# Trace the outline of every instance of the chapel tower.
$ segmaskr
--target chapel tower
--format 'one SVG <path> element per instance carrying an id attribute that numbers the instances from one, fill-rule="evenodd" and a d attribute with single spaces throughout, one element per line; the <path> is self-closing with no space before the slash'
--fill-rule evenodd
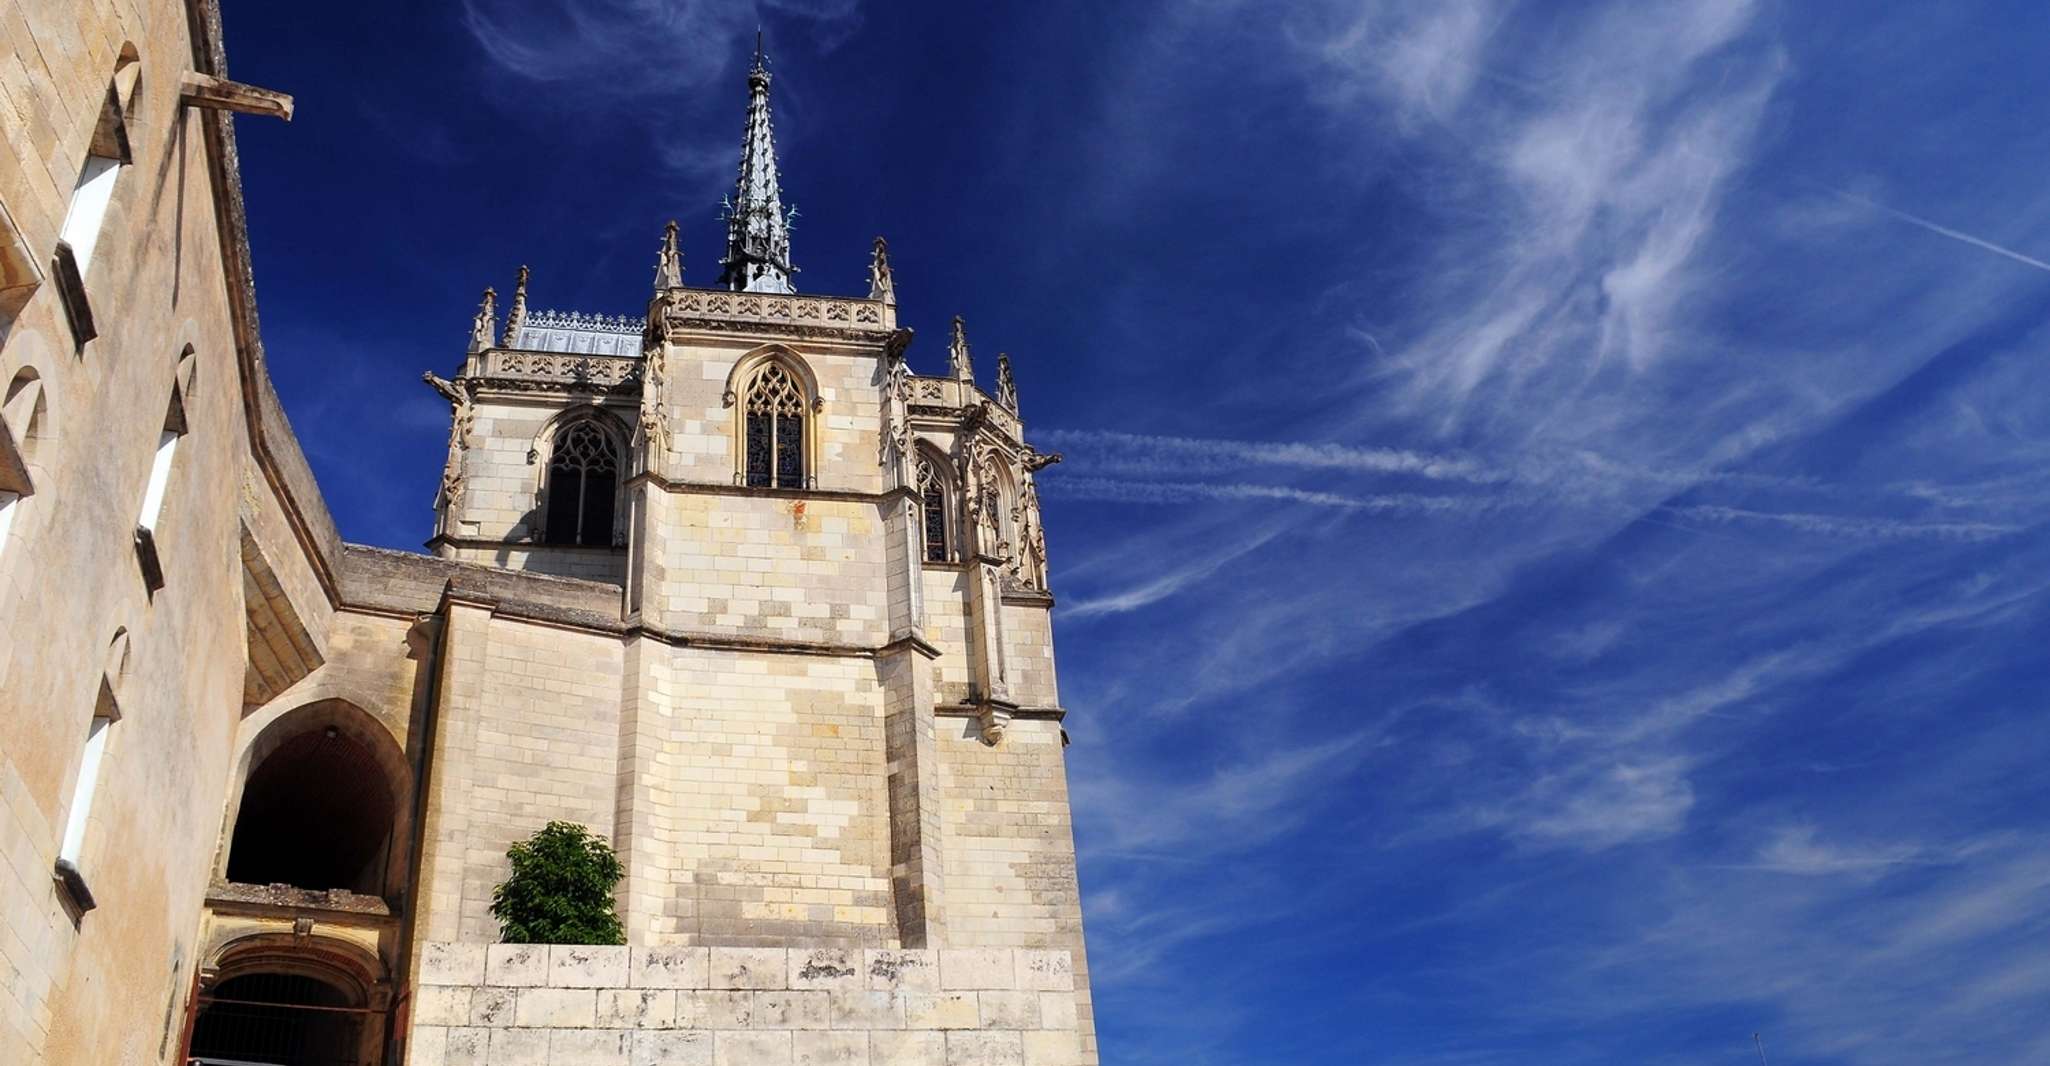
<path id="1" fill-rule="evenodd" d="M 1013 952 L 1072 958 L 1072 995 L 1010 971 L 982 995 L 1033 1003 L 1014 1030 L 1074 1028 L 1080 1039 L 1071 1061 L 1094 1061 L 1041 516 L 1034 478 L 1058 458 L 1026 443 L 1010 358 L 999 354 L 989 386 L 977 381 L 963 319 L 953 318 L 944 374 L 913 374 L 886 243 L 874 240 L 865 296 L 799 293 L 770 116 L 771 73 L 758 44 L 750 71 L 743 145 L 716 285 L 691 286 L 675 222 L 661 236 L 644 316 L 530 309 L 530 272 L 520 268 L 503 321 L 487 288 L 457 374 L 426 377 L 453 405 L 431 549 L 446 560 L 613 585 L 619 612 L 604 641 L 520 634 L 521 649 L 574 679 L 505 689 L 442 722 L 465 738 L 527 736 L 560 765 L 480 802 L 453 791 L 428 799 L 418 936 L 427 943 L 482 943 L 497 937 L 487 901 L 505 846 L 552 817 L 579 821 L 610 836 L 626 869 L 619 907 L 630 945 L 766 949 L 932 949 L 936 955 Z M 446 740 L 436 745 L 434 776 L 447 784 L 504 779 L 524 764 Z M 495 600 L 474 631 L 497 640 L 507 604 Z M 437 836 L 436 808 L 463 825 L 460 846 Z M 451 620 L 449 655 L 460 661 L 464 627 Z"/>

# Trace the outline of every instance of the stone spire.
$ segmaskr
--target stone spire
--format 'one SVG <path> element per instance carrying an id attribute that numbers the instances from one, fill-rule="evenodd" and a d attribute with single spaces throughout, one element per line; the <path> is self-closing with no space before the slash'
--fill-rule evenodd
<path id="1" fill-rule="evenodd" d="M 874 240 L 870 271 L 871 281 L 870 299 L 894 305 L 896 301 L 892 269 L 888 258 L 887 243 L 883 237 L 877 236 Z"/>
<path id="2" fill-rule="evenodd" d="M 655 287 L 658 291 L 682 287 L 683 267 L 678 238 L 678 223 L 672 219 L 667 224 L 655 275 Z"/>
<path id="3" fill-rule="evenodd" d="M 735 291 L 793 293 L 789 243 L 790 223 L 796 212 L 783 209 L 768 99 L 770 79 L 758 32 L 757 47 L 748 81 L 750 94 L 742 154 L 735 191 L 726 204 L 729 237 L 720 284 Z"/>
<path id="4" fill-rule="evenodd" d="M 486 287 L 483 291 L 482 301 L 473 322 L 473 328 L 469 351 L 474 354 L 492 347 L 493 334 L 496 324 L 495 293 L 494 288 Z"/>
<path id="5" fill-rule="evenodd" d="M 516 285 L 508 313 L 502 340 L 501 347 L 513 348 L 517 346 L 519 332 L 526 316 L 527 288 L 529 277 L 529 268 L 523 264 L 518 270 Z"/>
<path id="6" fill-rule="evenodd" d="M 950 371 L 957 380 L 973 382 L 974 377 L 969 348 L 965 333 L 965 325 L 961 316 L 957 315 L 953 317 L 949 351 Z"/>

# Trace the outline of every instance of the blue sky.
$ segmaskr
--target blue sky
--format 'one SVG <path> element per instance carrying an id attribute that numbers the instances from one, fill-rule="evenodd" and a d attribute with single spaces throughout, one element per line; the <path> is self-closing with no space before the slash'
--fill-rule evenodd
<path id="1" fill-rule="evenodd" d="M 1068 460 L 1042 476 L 1098 1022 L 1107 1063 L 1750 1063 L 1759 1031 L 1774 1065 L 2050 1061 L 2050 718 L 2050 401 L 2039 381 L 2050 339 L 2050 21 L 2039 4 L 1371 3 L 860 4 L 855 1 L 343 4 L 322 11 L 228 0 L 232 72 L 298 97 L 296 122 L 239 121 L 266 341 L 280 389 L 347 538 L 412 549 L 428 534 L 447 409 L 417 378 L 458 362 L 478 292 L 530 263 L 536 307 L 641 311 L 664 219 L 683 222 L 687 279 L 714 279 L 754 28 L 766 24 L 800 289 L 862 293 L 868 237 L 890 237 L 916 368 L 941 367 L 947 318 L 962 313 L 983 364 L 1012 353 L 1032 438 Z"/>

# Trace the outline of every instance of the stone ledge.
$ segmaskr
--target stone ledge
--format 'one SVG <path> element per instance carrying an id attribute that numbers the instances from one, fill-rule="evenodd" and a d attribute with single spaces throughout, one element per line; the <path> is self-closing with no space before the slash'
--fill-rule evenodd
<path id="1" fill-rule="evenodd" d="M 548 1066 L 571 1063 L 581 1066 L 928 1066 L 1077 1066 L 1082 1060 L 1079 1041 L 1073 1031 L 963 1032 L 808 1032 L 719 1029 L 657 1031 L 614 1028 L 562 1029 L 488 1029 L 415 1023 L 408 1045 L 408 1066 Z"/>
<path id="2" fill-rule="evenodd" d="M 573 1029 L 614 1028 L 649 1030 L 724 1028 L 787 1031 L 958 1031 L 974 1032 L 1075 1031 L 1078 1026 L 1074 993 L 1021 990 L 945 991 L 692 990 L 428 985 L 415 991 L 414 1022 L 423 1025 L 465 1026 L 484 1029 Z"/>
<path id="3" fill-rule="evenodd" d="M 739 947 L 535 945 L 428 942 L 421 947 L 418 981 L 422 986 L 531 987 L 745 991 L 875 991 L 908 992 L 967 991 L 1073 991 L 1073 956 L 1065 950 L 997 948 L 937 949 L 746 948 Z"/>

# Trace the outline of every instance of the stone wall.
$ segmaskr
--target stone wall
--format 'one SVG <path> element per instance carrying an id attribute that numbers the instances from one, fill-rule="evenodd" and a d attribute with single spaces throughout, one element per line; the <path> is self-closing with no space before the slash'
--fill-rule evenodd
<path id="1" fill-rule="evenodd" d="M 173 1053 L 195 960 L 198 917 L 211 869 L 241 711 L 245 669 L 244 528 L 285 529 L 271 487 L 254 468 L 223 230 L 207 131 L 219 117 L 180 106 L 179 77 L 196 63 L 185 5 L 161 0 L 0 3 L 0 208 L 42 278 L 25 300 L 0 312 L 0 391 L 31 374 L 41 388 L 43 416 L 25 448 L 34 491 L 16 502 L 0 545 L 0 1063 L 153 1063 Z M 81 343 L 65 311 L 53 263 L 57 241 L 122 55 L 134 55 L 139 73 L 126 128 L 131 157 L 115 174 L 110 203 L 82 279 L 98 335 Z M 189 344 L 196 373 L 183 391 L 186 431 L 176 450 L 155 540 L 165 586 L 148 590 L 133 537 L 182 353 Z M 78 866 L 98 908 L 87 912 L 52 876 L 104 683 L 121 716 L 108 730 Z M 289 538 L 264 535 L 265 549 L 293 594 L 309 600 Z M 111 655 L 117 633 L 126 634 L 126 658 Z"/>
<path id="2" fill-rule="evenodd" d="M 879 345 L 804 343 L 777 348 L 797 352 L 804 369 L 815 381 L 820 408 L 812 417 L 812 465 L 808 470 L 820 489 L 875 493 L 886 487 L 876 458 L 880 431 Z M 700 484 L 731 485 L 738 466 L 737 446 L 738 404 L 728 404 L 725 394 L 737 363 L 766 346 L 696 341 L 670 346 L 668 399 L 669 443 L 660 470 L 674 480 Z"/>
<path id="3" fill-rule="evenodd" d="M 975 720 L 949 717 L 940 720 L 940 773 L 949 943 L 964 945 L 1065 949 L 1073 958 L 1085 1051 L 1094 1052 L 1093 1028 L 1061 728 L 1049 720 L 1013 721 L 1000 747 L 983 744 Z"/>
<path id="4" fill-rule="evenodd" d="M 658 613 L 665 627 L 693 634 L 717 634 L 816 643 L 876 645 L 888 640 L 887 581 L 883 526 L 875 503 L 715 493 L 687 489 L 649 492 L 650 520 L 662 528 L 662 586 L 647 588 L 643 612 Z"/>
<path id="5" fill-rule="evenodd" d="M 889 835 L 881 699 L 873 662 L 859 658 L 650 646 L 643 649 L 655 671 L 627 683 L 637 702 L 632 742 L 621 758 L 633 775 L 629 804 L 642 821 L 629 855 L 637 898 L 629 898 L 630 937 L 636 942 L 747 945 L 832 942 L 850 946 L 891 944 Z"/>
<path id="6" fill-rule="evenodd" d="M 1077 1066 L 1081 1061 L 1071 958 L 1066 951 L 994 949 L 925 950 L 545 946 L 430 943 L 423 946 L 407 1059 L 409 1066 L 1023 1066 Z"/>

